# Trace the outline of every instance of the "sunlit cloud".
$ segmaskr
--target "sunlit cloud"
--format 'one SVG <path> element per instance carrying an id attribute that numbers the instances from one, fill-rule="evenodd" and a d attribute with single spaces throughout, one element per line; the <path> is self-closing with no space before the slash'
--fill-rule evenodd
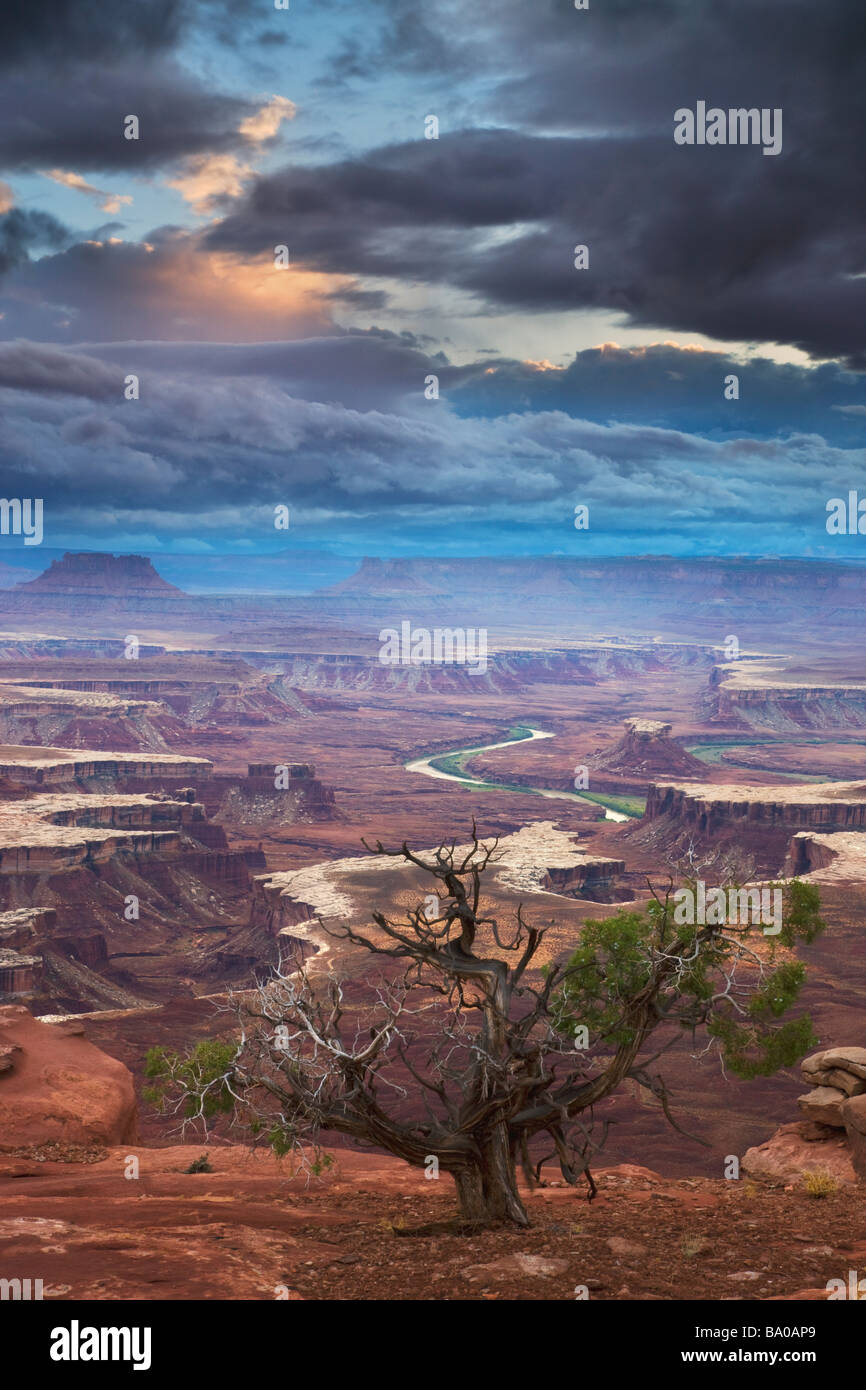
<path id="1" fill-rule="evenodd" d="M 258 111 L 240 123 L 239 132 L 249 140 L 258 143 L 273 137 L 278 131 L 283 120 L 293 120 L 297 112 L 296 104 L 282 96 L 274 95 L 269 102 Z"/>
<path id="2" fill-rule="evenodd" d="M 201 215 L 215 211 L 225 200 L 239 197 L 254 172 L 252 166 L 241 162 L 235 155 L 227 153 L 195 156 L 185 161 L 177 176 L 168 180 L 168 185 L 178 190 L 183 198 Z"/>
<path id="3" fill-rule="evenodd" d="M 168 186 L 176 189 L 198 214 L 205 215 L 217 212 L 229 201 L 241 196 L 255 173 L 254 166 L 230 152 L 194 155 L 184 160 L 175 176 L 167 180 Z M 293 120 L 297 109 L 294 103 L 284 97 L 274 96 L 269 102 L 243 121 L 238 128 L 250 145 L 260 144 L 276 135 L 283 120 Z"/>
<path id="4" fill-rule="evenodd" d="M 60 169 L 42 170 L 44 176 L 66 187 L 83 193 L 98 201 L 102 210 L 110 215 L 119 213 L 123 205 L 130 205 L 134 202 L 132 196 L 112 193 L 101 190 L 88 182 L 82 176 L 70 171 L 65 171 Z"/>

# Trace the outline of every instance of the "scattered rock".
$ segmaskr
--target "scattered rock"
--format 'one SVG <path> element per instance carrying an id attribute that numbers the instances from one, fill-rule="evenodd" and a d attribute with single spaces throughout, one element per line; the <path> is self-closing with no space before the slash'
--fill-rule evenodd
<path id="1" fill-rule="evenodd" d="M 614 1255 L 622 1257 L 637 1257 L 646 1254 L 646 1246 L 621 1237 L 611 1237 L 606 1240 L 607 1246 Z"/>
<path id="2" fill-rule="evenodd" d="M 516 1253 L 486 1264 L 467 1266 L 462 1271 L 462 1276 L 475 1284 L 517 1276 L 548 1277 L 567 1273 L 569 1264 L 567 1260 L 522 1253 Z"/>

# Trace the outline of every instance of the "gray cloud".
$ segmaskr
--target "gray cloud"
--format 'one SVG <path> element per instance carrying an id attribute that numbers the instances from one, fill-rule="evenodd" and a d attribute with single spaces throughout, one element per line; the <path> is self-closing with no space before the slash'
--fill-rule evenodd
<path id="1" fill-rule="evenodd" d="M 123 376 L 118 370 L 82 353 L 68 352 L 49 344 L 26 342 L 0 343 L 0 389 L 16 390 L 48 395 L 67 394 L 94 400 L 107 400 L 118 395 L 122 390 Z"/>
<path id="2" fill-rule="evenodd" d="M 241 120 L 255 111 L 257 104 L 205 88 L 168 57 L 153 65 L 142 64 L 133 48 L 108 69 L 90 62 L 80 62 L 65 70 L 62 81 L 44 87 L 28 68 L 7 75 L 0 90 L 0 166 L 8 170 L 52 167 L 133 172 L 152 170 L 188 154 L 237 148 L 243 143 L 236 129 Z M 124 119 L 129 113 L 139 116 L 140 139 L 124 139 Z"/>
<path id="3" fill-rule="evenodd" d="M 288 237 L 298 258 L 317 269 L 356 275 L 388 276 L 461 288 L 494 306 L 546 312 L 572 307 L 621 311 L 631 324 L 700 332 L 723 340 L 791 343 L 817 356 L 847 355 L 857 366 L 865 346 L 866 282 L 860 275 L 864 194 L 853 162 L 839 155 L 815 162 L 801 150 L 768 160 L 756 149 L 679 147 L 663 136 L 578 138 L 526 136 L 506 129 L 464 132 L 435 141 L 422 140 L 373 152 L 366 157 L 318 167 L 296 167 L 259 179 L 244 202 L 207 233 L 210 246 L 253 254 Z M 574 270 L 572 248 L 579 243 L 590 246 L 590 269 Z"/>
<path id="4" fill-rule="evenodd" d="M 68 387 L 78 377 L 86 394 L 76 401 L 44 381 L 52 362 L 31 347 L 16 376 L 3 364 L 17 390 L 0 391 L 4 420 L 3 483 L 10 495 L 43 496 L 53 527 L 72 523 L 91 534 L 158 529 L 161 534 L 268 541 L 275 503 L 289 503 L 295 529 L 305 540 L 328 545 L 374 531 L 385 547 L 437 549 L 476 546 L 479 537 L 496 532 L 549 537 L 566 551 L 575 544 L 572 511 L 577 502 L 589 504 L 592 520 L 585 547 L 598 553 L 628 545 L 657 549 L 659 538 L 679 534 L 681 544 L 724 551 L 732 535 L 748 550 L 769 550 L 778 536 L 802 538 L 802 548 L 832 550 L 824 526 L 824 503 L 853 485 L 866 463 L 866 449 L 835 446 L 816 433 L 711 439 L 683 430 L 576 418 L 556 408 L 469 418 L 457 415 L 445 400 L 363 410 L 290 394 L 273 360 L 274 376 L 237 374 L 239 349 L 229 350 L 216 371 L 216 353 L 195 372 L 192 358 L 173 348 L 159 370 L 149 369 L 142 401 L 106 397 L 106 365 L 88 354 L 76 354 L 63 379 Z M 22 390 L 28 371 L 33 391 Z"/>

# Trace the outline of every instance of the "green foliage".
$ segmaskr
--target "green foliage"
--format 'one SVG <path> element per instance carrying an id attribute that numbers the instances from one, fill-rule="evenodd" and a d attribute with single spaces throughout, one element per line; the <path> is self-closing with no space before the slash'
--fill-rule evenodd
<path id="1" fill-rule="evenodd" d="M 267 1141 L 274 1154 L 279 1158 L 285 1157 L 295 1145 L 296 1141 L 295 1134 L 292 1128 L 286 1124 L 273 1124 L 267 1135 Z"/>
<path id="2" fill-rule="evenodd" d="M 818 888 L 813 884 L 805 883 L 798 879 L 793 879 L 786 884 L 784 898 L 784 909 L 782 930 L 778 938 L 784 946 L 793 947 L 799 939 L 808 945 L 826 929 L 826 923 L 820 916 L 820 896 Z"/>
<path id="3" fill-rule="evenodd" d="M 209 1161 L 209 1157 L 207 1153 L 203 1153 L 198 1158 L 194 1159 L 185 1171 L 189 1174 L 194 1174 L 206 1172 L 208 1173 L 214 1171 Z"/>
<path id="4" fill-rule="evenodd" d="M 790 1020 L 775 1028 L 740 1025 L 729 1014 L 716 1016 L 709 1021 L 707 1026 L 709 1034 L 721 1042 L 724 1061 L 733 1074 L 748 1079 L 772 1075 L 781 1068 L 792 1066 L 817 1044 L 810 1017 L 806 1015 Z"/>
<path id="5" fill-rule="evenodd" d="M 324 1172 L 328 1170 L 334 1165 L 335 1161 L 334 1155 L 328 1152 L 323 1151 L 318 1153 L 314 1161 L 311 1165 L 311 1171 L 315 1176 L 319 1176 Z"/>
<path id="6" fill-rule="evenodd" d="M 652 927 L 648 914 L 623 910 L 608 918 L 584 923 L 581 943 L 568 962 L 568 977 L 553 1001 L 555 1024 L 563 1034 L 573 1039 L 577 1025 L 586 1025 L 592 1035 L 607 1043 L 624 1043 L 631 1040 L 632 1032 L 627 1020 L 627 1001 L 643 988 L 649 980 L 650 966 L 646 945 Z"/>
<path id="7" fill-rule="evenodd" d="M 790 949 L 799 941 L 810 943 L 824 930 L 818 889 L 795 879 L 784 886 L 782 929 L 777 936 L 765 936 L 757 923 L 714 926 L 676 924 L 671 903 L 653 901 L 645 911 L 621 910 L 606 919 L 585 922 L 580 944 L 567 962 L 565 979 L 552 998 L 553 1024 L 562 1035 L 574 1039 L 578 1026 L 587 1026 L 597 1045 L 605 1048 L 627 1046 L 635 1041 L 639 1027 L 647 1034 L 662 1016 L 691 1029 L 704 1022 L 710 1035 L 720 1043 L 725 1064 L 739 1077 L 767 1076 L 794 1063 L 817 1043 L 808 1015 L 776 1023 L 798 1000 L 806 977 L 802 962 L 787 960 L 773 966 L 780 944 Z M 655 1014 L 647 1018 L 644 1006 L 649 995 L 654 1000 Z M 736 982 L 728 989 L 725 979 Z"/>
<path id="8" fill-rule="evenodd" d="M 185 1118 L 192 1119 L 199 1115 L 207 1119 L 219 1114 L 230 1113 L 236 1102 L 229 1085 L 237 1055 L 236 1043 L 213 1039 L 200 1042 L 185 1057 L 162 1046 L 151 1048 L 146 1055 L 144 1075 L 155 1082 L 154 1086 L 146 1088 L 145 1096 L 152 1105 L 163 1105 L 171 1091 L 179 1091 L 185 1098 L 183 1113 Z"/>

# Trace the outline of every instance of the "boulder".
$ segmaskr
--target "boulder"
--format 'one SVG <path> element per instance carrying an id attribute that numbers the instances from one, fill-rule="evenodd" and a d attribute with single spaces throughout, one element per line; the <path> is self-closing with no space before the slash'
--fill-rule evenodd
<path id="1" fill-rule="evenodd" d="M 835 1067 L 820 1073 L 821 1084 L 840 1090 L 848 1097 L 855 1096 L 866 1092 L 866 1082 L 850 1072 Z"/>
<path id="2" fill-rule="evenodd" d="M 825 1054 L 823 1051 L 814 1054 L 802 1060 L 800 1065 L 803 1076 L 810 1084 L 820 1084 L 819 1082 L 809 1079 L 813 1076 L 817 1076 L 821 1069 Z"/>
<path id="3" fill-rule="evenodd" d="M 860 1095 L 844 1102 L 842 1109 L 842 1116 L 851 1153 L 854 1170 L 860 1178 L 866 1178 L 866 1095 Z"/>
<path id="4" fill-rule="evenodd" d="M 799 1182 L 806 1172 L 826 1172 L 843 1184 L 855 1184 L 858 1177 L 852 1162 L 851 1150 L 845 1136 L 835 1129 L 828 1138 L 816 1140 L 813 1125 L 803 1122 L 784 1125 L 765 1143 L 747 1150 L 742 1159 L 742 1170 L 751 1177 L 772 1182 Z M 860 1098 L 846 1102 L 840 1097 L 844 1105 L 856 1105 Z"/>
<path id="5" fill-rule="evenodd" d="M 866 1048 L 852 1046 L 835 1048 L 830 1049 L 821 1054 L 822 1060 L 822 1065 L 842 1069 L 866 1081 Z"/>
<path id="6" fill-rule="evenodd" d="M 119 1145 L 136 1140 L 136 1103 L 132 1076 L 126 1065 L 104 1053 L 87 1040 L 79 1023 L 55 1025 L 34 1018 L 23 1005 L 0 1006 L 0 1054 L 12 1065 L 0 1073 L 0 1151 L 57 1141 L 61 1143 Z"/>
<path id="7" fill-rule="evenodd" d="M 852 1046 L 828 1049 L 811 1055 L 801 1062 L 801 1073 L 806 1084 L 817 1086 L 826 1084 L 835 1085 L 841 1089 L 845 1089 L 847 1094 L 859 1094 L 859 1092 L 848 1089 L 858 1081 L 866 1083 L 866 1048 Z"/>
<path id="8" fill-rule="evenodd" d="M 831 1086 L 821 1085 L 798 1098 L 798 1105 L 803 1114 L 810 1120 L 815 1120 L 839 1129 L 845 1129 L 841 1113 L 841 1109 L 846 1097 L 842 1092 Z"/>

